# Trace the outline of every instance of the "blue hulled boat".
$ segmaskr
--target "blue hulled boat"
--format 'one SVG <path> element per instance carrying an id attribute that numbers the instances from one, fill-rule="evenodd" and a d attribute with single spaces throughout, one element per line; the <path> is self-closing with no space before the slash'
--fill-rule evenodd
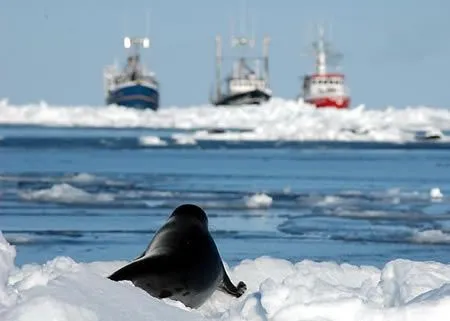
<path id="1" fill-rule="evenodd" d="M 149 48 L 150 42 L 148 38 L 134 38 L 124 37 L 124 47 L 129 50 L 126 65 L 121 72 L 116 65 L 111 65 L 106 67 L 104 73 L 104 82 L 106 98 L 106 105 L 114 104 L 133 108 L 158 110 L 159 106 L 159 85 L 154 72 L 147 70 L 141 62 L 139 48 Z"/>

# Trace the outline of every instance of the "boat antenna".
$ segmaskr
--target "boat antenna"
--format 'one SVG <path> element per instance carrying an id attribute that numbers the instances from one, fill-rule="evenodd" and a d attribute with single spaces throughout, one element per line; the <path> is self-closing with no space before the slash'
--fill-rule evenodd
<path id="1" fill-rule="evenodd" d="M 254 14 L 252 14 L 250 20 L 250 47 L 254 47 L 256 43 L 256 18 Z"/>
<path id="2" fill-rule="evenodd" d="M 336 70 L 340 70 L 341 68 L 340 62 L 341 62 L 344 56 L 345 55 L 341 52 L 334 50 L 334 51 L 330 53 L 329 62 L 329 63 L 333 65 Z M 329 31 L 328 34 L 329 34 L 328 38 L 332 41 L 332 24 L 333 23 L 329 22 L 329 28 L 328 26 Z"/>
<path id="3" fill-rule="evenodd" d="M 124 13 L 124 15 L 122 19 L 124 20 L 122 20 L 123 26 L 122 26 L 123 28 L 123 36 L 126 36 L 128 33 L 128 21 L 126 13 Z"/>
<path id="4" fill-rule="evenodd" d="M 147 37 L 151 38 L 150 34 L 151 32 L 151 14 L 152 12 L 150 7 L 146 9 L 145 16 L 145 37 Z M 150 59 L 151 52 L 150 52 L 146 55 L 148 55 L 148 59 Z M 150 40 L 149 42 L 149 47 L 150 45 Z"/>
<path id="5" fill-rule="evenodd" d="M 239 24 L 239 32 L 241 35 L 246 33 L 246 26 L 245 24 L 247 11 L 247 4 L 245 0 L 242 0 L 241 3 L 241 14 Z"/>
<path id="6" fill-rule="evenodd" d="M 248 29 L 248 10 L 247 1 L 242 0 L 241 5 L 242 3 L 241 18 L 239 24 L 239 31 L 238 35 L 234 35 L 234 27 L 231 28 L 232 35 L 231 38 L 231 47 L 247 47 L 253 48 L 255 44 L 254 35 L 247 35 Z"/>
<path id="7" fill-rule="evenodd" d="M 151 21 L 151 10 L 149 7 L 146 11 L 145 20 L 145 33 L 148 37 L 150 35 Z"/>
<path id="8" fill-rule="evenodd" d="M 235 29 L 234 31 L 235 27 L 235 22 L 233 17 L 231 17 L 230 20 L 230 40 L 231 46 L 234 46 L 234 41 Z"/>
<path id="9" fill-rule="evenodd" d="M 250 47 L 253 49 L 256 43 L 256 19 L 254 14 L 252 14 L 250 18 Z M 256 58 L 254 62 L 255 64 L 255 69 L 256 77 L 259 78 L 260 78 L 260 59 Z"/>
<path id="10" fill-rule="evenodd" d="M 264 78 L 267 84 L 269 84 L 269 48 L 270 42 L 271 40 L 269 36 L 265 36 L 263 42 L 263 50 L 264 68 Z"/>

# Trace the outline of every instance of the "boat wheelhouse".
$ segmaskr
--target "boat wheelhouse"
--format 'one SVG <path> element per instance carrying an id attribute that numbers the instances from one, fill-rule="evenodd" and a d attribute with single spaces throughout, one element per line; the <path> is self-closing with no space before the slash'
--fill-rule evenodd
<path id="1" fill-rule="evenodd" d="M 147 69 L 141 61 L 140 48 L 149 48 L 151 41 L 147 38 L 136 38 L 124 37 L 124 46 L 128 51 L 126 64 L 121 71 L 116 64 L 107 66 L 104 71 L 104 86 L 107 105 L 113 104 L 132 108 L 157 110 L 159 107 L 159 84 L 156 78 L 155 73 Z"/>
<path id="2" fill-rule="evenodd" d="M 303 84 L 302 93 L 299 97 L 305 102 L 311 104 L 319 108 L 323 108 L 328 107 L 342 109 L 348 108 L 350 104 L 350 100 L 349 91 L 346 85 L 345 74 L 338 72 L 330 72 L 327 70 L 329 58 L 336 60 L 340 58 L 340 54 L 333 52 L 330 47 L 328 42 L 324 41 L 324 28 L 319 28 L 319 38 L 317 42 L 313 43 L 313 47 L 316 60 L 316 68 L 315 73 L 306 75 L 303 78 Z"/>

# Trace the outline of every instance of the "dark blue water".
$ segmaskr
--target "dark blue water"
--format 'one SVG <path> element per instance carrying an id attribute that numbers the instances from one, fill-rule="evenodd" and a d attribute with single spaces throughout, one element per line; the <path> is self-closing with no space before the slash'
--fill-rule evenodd
<path id="1" fill-rule="evenodd" d="M 450 262 L 450 149 L 448 144 L 428 142 L 401 144 L 376 143 L 294 142 L 233 142 L 203 141 L 190 145 L 181 145 L 171 136 L 175 131 L 140 129 L 79 129 L 20 127 L 0 127 L 0 228 L 9 241 L 18 247 L 17 264 L 33 262 L 41 263 L 60 255 L 69 256 L 78 261 L 131 259 L 139 255 L 174 208 L 183 203 L 194 203 L 204 207 L 210 219 L 210 227 L 225 261 L 232 265 L 244 259 L 268 255 L 296 261 L 304 259 L 337 261 L 382 266 L 386 261 L 399 258 Z M 141 136 L 158 136 L 165 144 L 156 146 L 141 143 Z M 443 199 L 430 198 L 430 190 L 436 187 L 443 191 Z"/>

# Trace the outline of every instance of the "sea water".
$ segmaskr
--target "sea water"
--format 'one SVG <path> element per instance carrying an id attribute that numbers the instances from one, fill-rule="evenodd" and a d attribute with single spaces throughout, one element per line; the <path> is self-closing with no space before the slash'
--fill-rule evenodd
<path id="1" fill-rule="evenodd" d="M 224 259 L 231 266 L 244 259 L 271 255 L 296 262 L 305 259 L 381 266 L 392 259 L 432 260 L 446 263 L 450 262 L 450 150 L 446 144 L 424 143 L 414 144 L 322 142 L 238 141 L 225 140 L 181 141 L 173 139 L 174 134 L 185 133 L 190 130 L 127 128 L 56 128 L 21 126 L 1 126 L 0 134 L 0 229 L 10 243 L 17 247 L 16 265 L 33 262 L 42 263 L 57 256 L 67 256 L 81 262 L 133 259 L 143 251 L 156 231 L 165 221 L 176 206 L 185 203 L 198 204 L 208 213 L 210 229 Z"/>

